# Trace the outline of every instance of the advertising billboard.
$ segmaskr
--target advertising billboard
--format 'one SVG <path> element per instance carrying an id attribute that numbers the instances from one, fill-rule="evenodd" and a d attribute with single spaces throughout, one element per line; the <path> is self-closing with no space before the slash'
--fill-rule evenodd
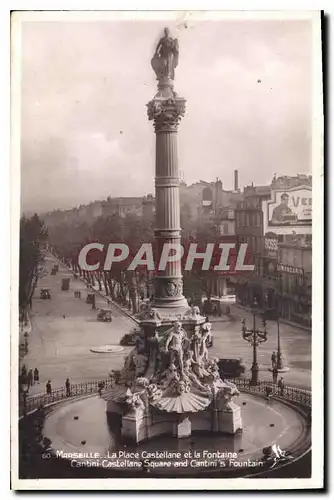
<path id="1" fill-rule="evenodd" d="M 277 234 L 291 234 L 293 230 L 297 234 L 310 234 L 312 225 L 312 188 L 309 186 L 299 186 L 294 188 L 283 190 L 283 189 L 272 191 L 270 200 L 263 202 L 264 226 L 264 231 L 271 231 Z"/>

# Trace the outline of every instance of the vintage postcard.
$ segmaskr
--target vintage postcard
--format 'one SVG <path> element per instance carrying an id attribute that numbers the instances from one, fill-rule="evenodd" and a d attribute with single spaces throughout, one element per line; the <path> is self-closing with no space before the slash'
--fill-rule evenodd
<path id="1" fill-rule="evenodd" d="M 13 489 L 190 490 L 320 489 L 323 485 L 323 138 L 321 16 L 319 11 L 232 12 L 132 11 L 24 11 L 11 13 L 12 202 L 11 463 Z"/>

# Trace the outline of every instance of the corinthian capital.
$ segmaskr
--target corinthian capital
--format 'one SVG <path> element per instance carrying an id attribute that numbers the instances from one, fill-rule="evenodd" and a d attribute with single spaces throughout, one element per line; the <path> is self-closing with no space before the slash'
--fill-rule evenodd
<path id="1" fill-rule="evenodd" d="M 182 98 L 176 97 L 178 98 L 162 99 L 156 98 L 151 101 L 147 104 L 147 108 L 148 116 L 149 120 L 153 120 L 155 129 L 156 132 L 169 131 L 177 131 L 178 124 L 185 113 L 185 100 Z"/>

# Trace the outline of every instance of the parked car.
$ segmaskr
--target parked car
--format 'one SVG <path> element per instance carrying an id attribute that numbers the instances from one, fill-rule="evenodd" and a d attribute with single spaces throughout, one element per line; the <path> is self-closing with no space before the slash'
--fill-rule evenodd
<path id="1" fill-rule="evenodd" d="M 120 345 L 125 346 L 134 346 L 135 344 L 136 339 L 140 333 L 139 330 L 135 329 L 130 332 L 125 334 L 121 339 L 120 341 Z"/>
<path id="2" fill-rule="evenodd" d="M 107 309 L 101 309 L 98 311 L 97 318 L 100 321 L 107 322 L 111 322 L 112 320 L 111 310 Z"/>
<path id="3" fill-rule="evenodd" d="M 40 298 L 43 299 L 51 299 L 50 290 L 45 288 L 42 288 L 40 292 Z"/>
<path id="4" fill-rule="evenodd" d="M 94 304 L 95 298 L 95 293 L 89 293 L 87 294 L 86 303 L 89 304 Z"/>
<path id="5" fill-rule="evenodd" d="M 70 278 L 64 278 L 62 279 L 61 290 L 65 291 L 69 290 L 70 282 Z"/>
<path id="6" fill-rule="evenodd" d="M 235 378 L 239 377 L 245 373 L 245 366 L 240 358 L 220 358 L 218 364 L 221 378 Z"/>

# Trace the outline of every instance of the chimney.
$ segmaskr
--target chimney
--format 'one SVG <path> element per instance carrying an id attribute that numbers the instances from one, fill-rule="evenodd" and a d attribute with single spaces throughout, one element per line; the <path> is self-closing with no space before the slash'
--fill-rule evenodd
<path id="1" fill-rule="evenodd" d="M 234 191 L 236 191 L 237 193 L 238 189 L 238 170 L 234 170 Z"/>

